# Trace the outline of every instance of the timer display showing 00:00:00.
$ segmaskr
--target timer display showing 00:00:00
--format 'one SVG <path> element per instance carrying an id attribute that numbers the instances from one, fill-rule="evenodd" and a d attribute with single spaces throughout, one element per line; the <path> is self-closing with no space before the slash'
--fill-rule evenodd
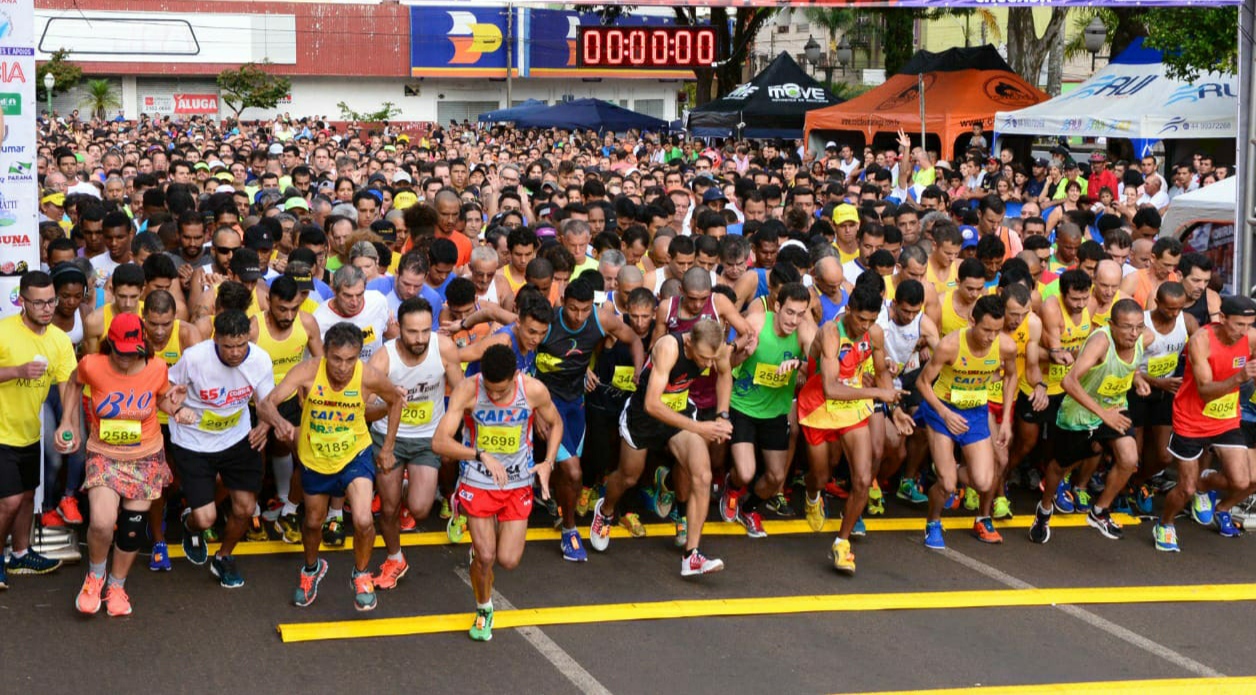
<path id="1" fill-rule="evenodd" d="M 720 59 L 719 42 L 715 30 L 708 27 L 648 27 L 630 28 L 608 27 L 582 27 L 579 32 L 579 67 L 671 68 L 709 67 Z"/>

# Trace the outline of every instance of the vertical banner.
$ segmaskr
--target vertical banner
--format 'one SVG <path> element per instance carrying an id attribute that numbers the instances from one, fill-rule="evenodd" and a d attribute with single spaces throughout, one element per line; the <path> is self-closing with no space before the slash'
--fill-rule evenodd
<path id="1" fill-rule="evenodd" d="M 36 114 L 35 91 L 36 68 L 34 44 L 34 0 L 0 0 L 0 120 L 4 139 L 0 143 L 0 317 L 18 312 L 18 283 L 22 274 L 32 269 L 39 269 L 39 240 L 37 224 L 38 192 L 35 167 L 36 145 Z"/>

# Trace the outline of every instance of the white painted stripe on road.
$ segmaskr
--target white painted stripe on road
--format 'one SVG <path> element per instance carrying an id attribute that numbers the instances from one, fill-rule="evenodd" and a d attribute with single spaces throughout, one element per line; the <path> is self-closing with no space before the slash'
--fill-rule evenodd
<path id="1" fill-rule="evenodd" d="M 565 677 L 578 689 L 587 695 L 613 695 L 610 691 L 585 669 L 565 650 L 555 642 L 538 627 L 520 627 L 515 630 L 521 635 Z M 507 610 L 516 610 L 516 607 L 494 588 L 492 596 L 494 606 Z M 461 567 L 454 571 L 468 586 L 472 586 L 469 572 Z"/>
<path id="2" fill-rule="evenodd" d="M 1056 605 L 1054 608 L 1164 660 L 1175 664 L 1198 676 L 1213 677 L 1221 677 L 1225 675 L 1208 666 L 1170 648 L 1076 605 Z M 1035 589 L 1036 587 L 983 562 L 950 548 L 939 554 L 1010 588 L 1019 589 Z"/>

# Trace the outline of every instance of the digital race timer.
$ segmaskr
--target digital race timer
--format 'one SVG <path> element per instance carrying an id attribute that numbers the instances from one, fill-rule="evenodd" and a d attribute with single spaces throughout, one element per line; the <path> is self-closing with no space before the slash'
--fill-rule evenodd
<path id="1" fill-rule="evenodd" d="M 719 33 L 711 27 L 653 27 L 581 26 L 578 32 L 577 61 L 578 67 L 599 68 L 651 69 L 670 69 L 704 67 L 708 68 L 725 57 Z"/>

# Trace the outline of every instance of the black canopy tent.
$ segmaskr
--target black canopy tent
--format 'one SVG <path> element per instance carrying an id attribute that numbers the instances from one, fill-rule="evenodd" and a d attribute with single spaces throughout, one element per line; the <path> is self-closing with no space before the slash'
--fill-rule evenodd
<path id="1" fill-rule="evenodd" d="M 806 111 L 834 105 L 844 101 L 833 96 L 829 90 L 808 75 L 786 52 L 782 52 L 759 74 L 723 98 L 693 109 L 688 115 L 687 128 L 695 135 L 702 137 L 720 137 L 734 135 L 752 138 L 802 138 Z"/>

